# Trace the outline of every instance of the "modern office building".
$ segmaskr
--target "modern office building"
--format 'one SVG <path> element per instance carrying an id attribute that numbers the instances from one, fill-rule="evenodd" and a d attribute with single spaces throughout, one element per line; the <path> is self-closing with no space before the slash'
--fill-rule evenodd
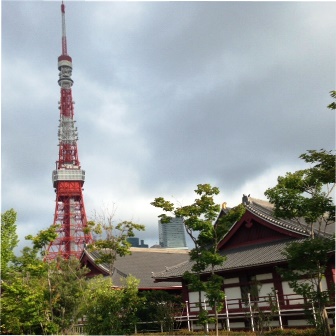
<path id="1" fill-rule="evenodd" d="M 185 232 L 184 224 L 182 218 L 174 217 L 176 218 L 172 218 L 171 222 L 167 223 L 162 223 L 159 220 L 159 243 L 161 247 L 166 248 L 187 248 Z"/>
<path id="2" fill-rule="evenodd" d="M 127 237 L 127 241 L 131 244 L 132 247 L 147 248 L 148 248 L 148 244 L 144 244 L 144 240 L 139 241 L 139 238 L 135 237 L 129 237 L 128 239 Z"/>

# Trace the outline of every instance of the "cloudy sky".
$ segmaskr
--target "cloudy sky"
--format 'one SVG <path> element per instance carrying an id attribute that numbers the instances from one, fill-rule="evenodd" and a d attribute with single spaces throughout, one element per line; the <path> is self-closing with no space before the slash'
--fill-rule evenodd
<path id="1" fill-rule="evenodd" d="M 68 51 L 73 60 L 73 96 L 75 103 L 75 116 L 79 133 L 78 149 L 82 167 L 86 172 L 84 199 L 88 219 L 104 205 L 117 207 L 116 220 L 131 220 L 146 225 L 146 231 L 137 235 L 150 245 L 158 242 L 157 216 L 161 212 L 149 204 L 155 197 L 162 196 L 185 205 L 195 198 L 193 191 L 198 183 L 209 183 L 220 188 L 221 193 L 216 200 L 234 206 L 240 203 L 243 192 L 265 200 L 263 193 L 266 189 L 275 185 L 277 176 L 302 168 L 303 164 L 298 157 L 308 149 L 333 149 L 335 145 L 335 115 L 325 107 L 332 101 L 328 92 L 335 89 L 335 45 L 336 39 L 335 2 L 97 2 L 65 1 Z M 57 58 L 61 53 L 61 19 L 60 2 L 2 1 L 2 105 L 1 190 L 2 212 L 13 207 L 18 213 L 18 231 L 21 247 L 25 245 L 24 236 L 50 226 L 53 220 L 55 196 L 50 177 L 58 157 L 57 137 L 59 114 L 58 105 L 59 95 Z"/>

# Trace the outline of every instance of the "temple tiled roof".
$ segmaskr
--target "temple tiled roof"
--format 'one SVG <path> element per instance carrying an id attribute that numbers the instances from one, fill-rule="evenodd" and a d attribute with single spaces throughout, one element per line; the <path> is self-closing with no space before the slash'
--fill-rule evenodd
<path id="1" fill-rule="evenodd" d="M 158 249 L 148 248 L 131 248 L 132 254 L 117 258 L 115 262 L 112 280 L 114 285 L 118 287 L 124 286 L 123 285 L 122 279 L 127 277 L 128 275 L 132 275 L 140 280 L 139 289 L 154 288 L 181 287 L 181 282 L 177 281 L 173 282 L 164 282 L 156 283 L 152 277 L 153 272 L 157 272 L 167 267 L 173 266 L 189 260 L 188 250 L 166 249 L 162 248 Z M 85 251 L 88 258 L 93 262 L 99 257 L 99 253 L 95 251 L 91 252 Z M 105 273 L 109 273 L 109 264 L 98 265 Z"/>
<path id="2" fill-rule="evenodd" d="M 253 198 L 249 198 L 249 204 L 244 205 L 248 211 L 252 213 L 256 216 L 269 222 L 276 226 L 283 228 L 289 231 L 299 233 L 306 236 L 310 236 L 305 229 L 305 226 L 301 224 L 295 220 L 279 219 L 274 217 L 273 212 L 274 206 L 270 203 L 266 201 L 258 199 Z M 315 223 L 314 228 L 315 234 L 324 235 L 324 227 L 322 231 L 318 228 L 318 223 Z M 334 225 L 330 225 L 326 227 L 326 235 L 334 233 Z M 305 223 L 302 219 L 300 222 Z"/>
<path id="3" fill-rule="evenodd" d="M 215 271 L 224 271 L 237 270 L 259 266 L 277 264 L 285 261 L 286 260 L 283 253 L 287 244 L 292 241 L 294 241 L 291 239 L 281 241 L 271 242 L 259 245 L 251 246 L 246 246 L 224 251 L 221 253 L 226 256 L 226 260 L 221 265 L 215 266 Z M 187 261 L 182 264 L 168 268 L 164 271 L 158 272 L 153 274 L 153 276 L 156 280 L 174 278 L 180 277 L 187 271 L 191 272 L 193 262 Z M 210 267 L 201 273 L 210 273 Z"/>
<path id="4" fill-rule="evenodd" d="M 309 237 L 308 233 L 300 223 L 294 220 L 287 220 L 275 218 L 273 214 L 273 205 L 266 201 L 248 197 L 248 201 L 245 205 L 247 211 L 257 217 L 273 225 L 289 232 L 296 233 L 298 238 L 294 239 L 288 234 L 288 238 L 284 238 L 273 241 L 260 244 L 243 246 L 229 249 L 224 249 L 220 252 L 227 257 L 223 264 L 215 267 L 215 271 L 223 272 L 266 265 L 275 265 L 286 261 L 284 254 L 286 245 L 294 240 L 298 241 L 303 240 Z M 193 262 L 187 261 L 179 265 L 174 266 L 153 274 L 154 278 L 159 281 L 180 278 L 187 271 L 191 272 Z M 315 224 L 315 234 L 325 236 L 330 236 L 334 231 L 334 226 L 330 225 L 327 229 L 327 233 L 320 232 Z M 223 239 L 228 236 L 236 224 L 235 223 Z M 224 209 L 220 215 L 225 215 L 228 209 Z M 201 273 L 208 273 L 212 270 L 209 268 Z"/>

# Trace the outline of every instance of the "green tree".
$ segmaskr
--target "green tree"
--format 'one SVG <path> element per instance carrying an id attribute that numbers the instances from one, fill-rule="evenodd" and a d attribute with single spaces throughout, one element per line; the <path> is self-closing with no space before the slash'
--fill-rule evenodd
<path id="1" fill-rule="evenodd" d="M 57 327 L 58 332 L 65 334 L 71 333 L 73 326 L 77 324 L 77 321 L 80 316 L 79 308 L 82 302 L 86 286 L 85 275 L 88 271 L 86 267 L 81 267 L 80 261 L 76 258 L 70 258 L 68 259 L 58 258 L 56 260 L 45 262 L 46 268 L 46 282 L 48 286 L 44 290 L 49 303 L 50 319 Z M 47 248 L 52 241 L 57 237 L 57 226 L 53 225 L 44 230 L 40 230 L 35 236 L 29 235 L 25 238 L 33 242 L 33 250 L 38 251 L 43 258 L 47 252 Z"/>
<path id="2" fill-rule="evenodd" d="M 316 325 L 323 335 L 330 335 L 330 332 L 327 312 L 325 308 L 334 293 L 329 293 L 322 290 L 321 283 L 325 273 L 330 255 L 334 249 L 334 239 L 322 237 L 315 237 L 299 242 L 294 242 L 288 245 L 286 249 L 285 254 L 288 260 L 288 268 L 278 269 L 283 278 L 288 281 L 291 288 L 293 288 L 294 292 L 306 298 L 309 305 L 313 304 L 316 312 Z M 315 322 L 312 318 L 311 322 Z"/>
<path id="3" fill-rule="evenodd" d="M 88 282 L 88 287 L 85 296 L 85 300 L 82 308 L 82 312 L 86 317 L 85 332 L 91 335 L 105 335 L 128 334 L 134 331 L 135 322 L 137 322 L 136 313 L 140 300 L 138 296 L 138 287 L 139 281 L 133 277 L 127 277 L 124 288 L 115 288 L 110 278 L 110 277 L 105 278 L 98 276 Z"/>
<path id="4" fill-rule="evenodd" d="M 335 206 L 333 202 L 332 194 L 335 186 L 335 154 L 331 151 L 322 150 L 318 151 L 314 150 L 309 150 L 300 156 L 306 163 L 313 164 L 310 168 L 299 170 L 294 173 L 288 172 L 284 177 L 278 176 L 278 183 L 275 187 L 267 189 L 265 194 L 272 204 L 274 204 L 274 213 L 276 217 L 287 219 L 293 219 L 313 238 L 316 233 L 322 233 L 328 231 L 328 226 L 334 224 L 335 220 Z"/>
<path id="5" fill-rule="evenodd" d="M 87 249 L 99 252 L 99 256 L 96 260 L 97 264 L 107 263 L 109 266 L 109 272 L 112 279 L 114 266 L 117 255 L 121 257 L 131 253 L 130 249 L 131 245 L 127 240 L 127 238 L 136 236 L 135 235 L 134 231 L 144 231 L 146 226 L 134 223 L 131 221 L 123 221 L 116 224 L 114 219 L 115 215 L 115 206 L 112 210 L 107 207 L 98 213 L 96 212 L 94 216 L 94 220 L 88 222 L 87 232 L 91 231 L 100 237 L 95 239 L 94 243 L 90 244 Z"/>
<path id="6" fill-rule="evenodd" d="M 47 250 L 48 245 L 57 237 L 57 226 L 51 225 L 46 230 L 41 230 L 34 236 L 30 234 L 25 237 L 26 240 L 31 240 L 33 244 L 33 250 L 37 252 L 38 251 L 42 257 L 45 257 Z M 51 281 L 52 263 L 53 265 L 54 261 L 52 261 L 47 264 L 46 273 L 48 288 L 48 298 L 50 314 L 51 314 L 50 318 L 53 324 L 54 322 L 53 311 L 52 306 L 53 308 L 53 291 Z"/>
<path id="7" fill-rule="evenodd" d="M 48 306 L 45 302 L 45 278 L 30 277 L 27 275 L 22 277 L 15 275 L 10 282 L 4 282 L 2 285 L 3 292 L 1 302 L 2 300 L 2 313 L 1 332 L 4 334 L 22 334 L 26 335 L 31 334 L 52 334 L 56 332 L 58 328 L 50 319 L 51 313 Z"/>
<path id="8" fill-rule="evenodd" d="M 84 294 L 87 287 L 87 283 L 85 275 L 88 271 L 87 267 L 82 267 L 79 260 L 76 258 L 65 259 L 59 258 L 59 259 L 49 264 L 50 274 L 50 282 L 52 290 L 51 295 L 52 301 L 51 309 L 54 323 L 57 324 L 60 333 L 64 335 L 69 334 L 73 334 L 73 328 L 78 322 L 78 320 L 81 316 L 80 306 L 82 305 L 84 298 Z"/>
<path id="9" fill-rule="evenodd" d="M 62 259 L 47 263 L 42 261 L 37 250 L 29 247 L 25 247 L 22 252 L 21 256 L 15 258 L 13 265 L 9 271 L 10 277 L 2 283 L 2 333 L 7 334 L 52 334 L 59 333 L 64 335 L 69 334 L 73 334 L 72 329 L 80 316 L 79 308 L 82 303 L 85 290 L 87 284 L 84 277 L 86 270 L 82 268 L 78 260 L 73 258 L 66 260 Z"/>
<path id="10" fill-rule="evenodd" d="M 13 210 L 15 209 L 11 209 L 1 214 L 1 271 L 1 275 L 3 279 L 6 275 L 8 268 L 8 264 L 13 260 L 14 254 L 13 250 L 17 245 L 19 241 L 16 231 L 16 225 L 17 213 Z"/>
<path id="11" fill-rule="evenodd" d="M 28 235 L 24 238 L 27 240 L 31 240 L 33 244 L 34 249 L 40 252 L 40 254 L 44 257 L 47 252 L 47 248 L 50 243 L 57 238 L 57 230 L 59 226 L 55 225 L 51 225 L 51 226 L 44 230 L 40 230 L 35 236 L 31 235 Z"/>
<path id="12" fill-rule="evenodd" d="M 78 260 L 72 258 L 68 260 L 60 259 L 48 262 L 42 260 L 48 245 L 57 235 L 54 226 L 47 229 L 39 231 L 35 236 L 29 235 L 25 238 L 33 241 L 33 247 L 25 247 L 22 251 L 22 255 L 14 257 L 11 266 L 8 270 L 8 276 L 2 284 L 2 333 L 27 334 L 50 334 L 57 333 L 66 334 L 71 333 L 72 326 L 77 323 L 79 315 L 79 308 L 85 291 L 86 283 L 84 276 L 87 270 L 81 266 Z"/>
<path id="13" fill-rule="evenodd" d="M 22 250 L 22 256 L 17 257 L 13 253 L 13 249 L 17 244 L 16 223 L 17 213 L 12 209 L 1 215 L 1 274 L 2 278 L 1 289 L 1 334 L 47 334 L 54 333 L 57 329 L 50 319 L 50 310 L 45 300 L 46 266 L 38 257 L 38 250 L 27 247 Z M 7 264 L 11 261 L 13 263 Z"/>
<path id="14" fill-rule="evenodd" d="M 334 101 L 333 103 L 332 101 L 332 103 L 328 105 L 328 108 L 332 110 L 336 110 L 336 102 Z M 330 91 L 330 96 L 335 100 L 336 100 L 336 91 Z"/>
<path id="15" fill-rule="evenodd" d="M 187 233 L 194 243 L 194 247 L 190 252 L 190 260 L 194 262 L 192 268 L 192 272 L 186 272 L 184 277 L 189 284 L 189 289 L 193 291 L 198 291 L 199 295 L 199 321 L 205 324 L 208 319 L 207 311 L 202 308 L 201 292 L 205 291 L 207 297 L 215 313 L 215 318 L 216 332 L 218 335 L 218 313 L 222 308 L 224 296 L 223 287 L 223 279 L 215 274 L 214 270 L 216 265 L 220 265 L 225 261 L 225 257 L 218 253 L 218 244 L 233 223 L 229 224 L 224 218 L 217 221 L 216 225 L 213 224 L 218 218 L 220 211 L 220 205 L 216 204 L 213 197 L 219 194 L 219 189 L 208 184 L 198 184 L 195 192 L 198 196 L 192 204 L 185 206 L 175 206 L 173 202 L 167 201 L 162 197 L 155 198 L 151 205 L 162 209 L 165 212 L 159 216 L 162 223 L 169 223 L 173 216 L 183 218 L 184 225 Z M 207 281 L 201 280 L 201 274 L 209 268 L 211 274 Z"/>
<path id="16" fill-rule="evenodd" d="M 39 258 L 36 250 L 29 247 L 25 247 L 21 256 L 14 259 L 13 264 L 8 271 L 8 276 L 2 283 L 1 312 L 1 334 L 52 334 L 57 332 L 58 328 L 56 324 L 52 321 L 52 314 L 47 297 L 47 291 L 48 287 L 47 280 L 47 265 Z"/>
<path id="17" fill-rule="evenodd" d="M 12 273 L 14 271 L 21 274 L 23 276 L 27 275 L 32 276 L 43 277 L 47 273 L 48 265 L 42 261 L 39 255 L 39 251 L 34 248 L 25 246 L 22 250 L 20 256 L 15 256 L 13 260 L 13 264 L 11 268 Z"/>
<path id="18" fill-rule="evenodd" d="M 174 316 L 181 314 L 182 308 L 182 297 L 179 295 L 174 295 L 167 292 L 159 290 L 154 291 L 145 291 L 139 293 L 139 297 L 143 299 L 142 303 L 139 307 L 137 313 L 138 319 L 142 322 L 147 322 L 152 323 L 153 321 L 157 322 L 159 326 L 159 330 L 162 332 L 174 332 Z M 138 326 L 138 331 L 145 331 L 142 324 Z M 149 329 L 153 329 L 153 324 L 151 324 Z M 144 324 L 146 330 L 146 324 Z"/>
<path id="19" fill-rule="evenodd" d="M 310 168 L 299 170 L 293 173 L 287 173 L 284 177 L 278 176 L 278 183 L 275 187 L 267 189 L 265 193 L 270 202 L 274 204 L 274 213 L 276 217 L 288 219 L 294 219 L 306 232 L 311 237 L 303 243 L 299 245 L 295 243 L 289 245 L 286 250 L 286 254 L 289 264 L 289 269 L 291 272 L 290 283 L 296 293 L 303 293 L 307 296 L 308 290 L 311 291 L 310 297 L 318 307 L 320 326 L 325 335 L 331 335 L 327 312 L 325 306 L 325 298 L 321 290 L 321 280 L 324 275 L 326 252 L 322 247 L 324 246 L 331 249 L 329 242 L 330 238 L 326 233 L 330 225 L 334 225 L 335 221 L 335 206 L 333 203 L 332 193 L 335 186 L 335 154 L 331 151 L 319 150 L 321 151 L 309 150 L 299 157 L 312 166 L 308 167 Z M 306 276 L 310 281 L 311 285 L 301 281 L 302 276 Z M 304 257 L 311 254 L 311 263 Z M 306 267 L 302 268 L 302 260 L 305 260 Z M 296 266 L 302 272 L 294 272 Z M 283 275 L 288 277 L 288 273 Z"/>

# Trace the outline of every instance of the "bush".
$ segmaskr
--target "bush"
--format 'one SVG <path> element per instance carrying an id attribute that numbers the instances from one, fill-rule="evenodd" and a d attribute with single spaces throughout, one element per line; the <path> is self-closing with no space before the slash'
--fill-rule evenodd
<path id="1" fill-rule="evenodd" d="M 319 331 L 314 328 L 309 328 L 311 329 L 285 329 L 283 330 L 279 329 L 275 329 L 271 331 L 268 331 L 263 334 L 266 336 L 324 336 Z M 332 333 L 336 332 L 334 331 L 336 330 L 332 329 Z"/>
<path id="2" fill-rule="evenodd" d="M 285 330 L 277 329 L 273 329 L 275 330 L 265 332 L 263 335 L 268 336 L 325 336 L 320 334 L 316 329 L 312 328 L 310 329 L 283 329 Z M 167 336 L 176 335 L 176 336 L 181 335 L 195 335 L 204 336 L 204 332 L 200 331 L 196 332 L 192 332 L 187 330 L 179 330 L 172 333 L 161 333 L 143 334 L 141 335 L 154 336 L 163 336 L 163 335 Z M 259 334 L 253 332 L 233 331 L 227 332 L 229 331 L 220 330 L 219 333 L 220 336 L 255 336 Z M 212 331 L 206 335 L 215 335 L 215 331 Z M 332 329 L 332 333 L 334 334 L 336 330 Z"/>

